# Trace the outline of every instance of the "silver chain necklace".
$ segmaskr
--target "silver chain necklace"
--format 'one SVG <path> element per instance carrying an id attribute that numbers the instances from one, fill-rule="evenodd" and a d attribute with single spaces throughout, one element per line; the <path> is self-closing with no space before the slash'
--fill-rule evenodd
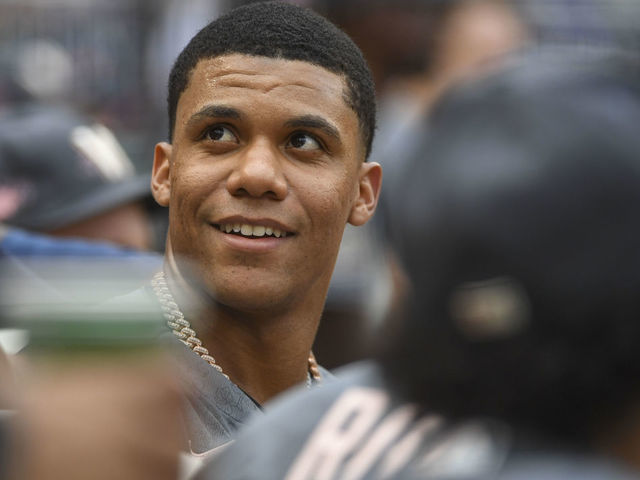
<path id="1" fill-rule="evenodd" d="M 164 271 L 159 271 L 153 277 L 151 281 L 152 288 L 159 302 L 168 326 L 172 330 L 173 334 L 177 337 L 188 347 L 219 372 L 226 378 L 229 379 L 228 375 L 224 372 L 222 368 L 216 363 L 215 359 L 203 345 L 189 321 L 185 319 L 184 315 L 175 301 L 166 281 L 166 277 Z M 312 352 L 309 353 L 308 366 L 307 387 L 311 386 L 312 380 L 317 382 L 321 381 L 321 376 L 317 362 Z"/>

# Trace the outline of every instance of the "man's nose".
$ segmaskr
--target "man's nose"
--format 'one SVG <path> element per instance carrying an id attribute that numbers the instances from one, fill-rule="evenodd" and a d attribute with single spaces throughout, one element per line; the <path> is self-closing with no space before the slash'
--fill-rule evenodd
<path id="1" fill-rule="evenodd" d="M 227 181 L 227 188 L 231 195 L 237 196 L 246 195 L 257 198 L 264 197 L 280 200 L 285 198 L 288 190 L 288 186 L 282 168 L 283 157 L 277 146 L 265 141 L 255 141 L 240 152 L 232 172 Z"/>

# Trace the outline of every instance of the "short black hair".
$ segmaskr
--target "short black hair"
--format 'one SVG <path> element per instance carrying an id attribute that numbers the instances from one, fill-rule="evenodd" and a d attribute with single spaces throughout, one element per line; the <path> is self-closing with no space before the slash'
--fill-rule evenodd
<path id="1" fill-rule="evenodd" d="M 178 100 L 188 85 L 191 73 L 200 60 L 230 54 L 241 54 L 303 61 L 319 66 L 344 77 L 346 85 L 344 100 L 357 114 L 367 159 L 370 152 L 375 129 L 376 104 L 374 86 L 370 70 L 360 50 L 346 34 L 326 19 L 309 9 L 277 1 L 268 1 L 249 4 L 235 9 L 211 22 L 195 35 L 177 58 L 169 77 L 168 107 L 169 121 L 169 139 L 173 137 Z"/>
<path id="2" fill-rule="evenodd" d="M 384 359 L 389 379 L 414 400 L 453 419 L 487 416 L 505 420 L 516 428 L 588 448 L 599 428 L 610 427 L 622 418 L 621 409 L 638 400 L 640 387 L 640 224 L 636 215 L 640 208 L 640 84 L 637 66 L 618 59 L 580 59 L 558 53 L 532 52 L 493 77 L 455 90 L 437 107 L 429 124 L 430 138 L 405 173 L 400 196 L 405 206 L 392 220 L 398 248 L 415 291 L 399 341 Z"/>

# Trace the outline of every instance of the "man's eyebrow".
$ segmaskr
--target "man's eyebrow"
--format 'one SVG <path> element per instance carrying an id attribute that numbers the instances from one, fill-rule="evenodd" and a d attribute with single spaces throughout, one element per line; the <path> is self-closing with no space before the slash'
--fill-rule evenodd
<path id="1" fill-rule="evenodd" d="M 240 119 L 242 115 L 236 108 L 223 105 L 207 105 L 191 116 L 187 123 L 187 127 L 204 119 L 213 118 L 223 118 Z"/>
<path id="2" fill-rule="evenodd" d="M 338 129 L 322 117 L 314 115 L 304 115 L 292 119 L 286 122 L 284 126 L 291 128 L 307 128 L 318 129 L 324 132 L 328 135 L 338 140 L 341 138 Z"/>

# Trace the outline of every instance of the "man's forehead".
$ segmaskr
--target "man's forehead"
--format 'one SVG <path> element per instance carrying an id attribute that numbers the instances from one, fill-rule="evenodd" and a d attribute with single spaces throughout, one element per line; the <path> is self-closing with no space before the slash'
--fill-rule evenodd
<path id="1" fill-rule="evenodd" d="M 197 81 L 202 87 L 249 86 L 269 91 L 279 87 L 295 87 L 316 91 L 331 97 L 343 99 L 345 90 L 347 85 L 344 77 L 321 66 L 306 61 L 239 54 L 230 54 L 221 56 L 201 59 L 194 68 L 190 77 L 190 85 Z"/>

